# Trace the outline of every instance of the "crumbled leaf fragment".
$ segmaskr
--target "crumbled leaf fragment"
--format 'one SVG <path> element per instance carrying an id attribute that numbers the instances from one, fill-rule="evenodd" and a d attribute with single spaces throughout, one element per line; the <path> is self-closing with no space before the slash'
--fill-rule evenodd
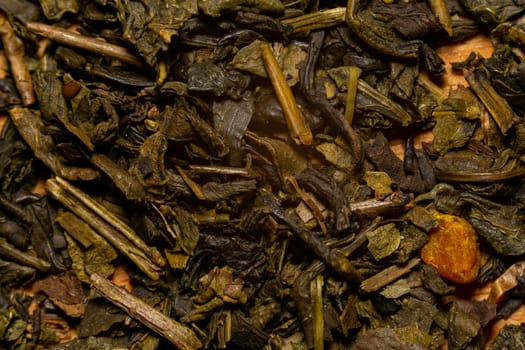
<path id="1" fill-rule="evenodd" d="M 368 248 L 371 253 L 376 260 L 380 260 L 392 254 L 398 248 L 401 241 L 401 236 L 400 232 L 396 227 L 394 223 L 392 223 L 385 225 L 381 226 L 375 230 L 367 233 L 368 243 Z"/>

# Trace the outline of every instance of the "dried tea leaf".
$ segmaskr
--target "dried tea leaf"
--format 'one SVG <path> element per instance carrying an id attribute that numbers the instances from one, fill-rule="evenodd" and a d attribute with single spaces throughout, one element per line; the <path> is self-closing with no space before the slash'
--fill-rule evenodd
<path id="1" fill-rule="evenodd" d="M 342 170 L 346 170 L 351 168 L 353 160 L 351 154 L 345 149 L 334 142 L 322 142 L 315 146 L 316 150 L 324 156 L 326 160 L 334 165 L 338 168 Z"/>
<path id="2" fill-rule="evenodd" d="M 365 143 L 364 148 L 366 157 L 376 166 L 377 170 L 387 173 L 393 181 L 397 183 L 402 191 L 417 193 L 424 193 L 431 189 L 434 185 L 434 176 L 432 167 L 426 155 L 420 152 L 414 150 L 411 158 L 407 152 L 404 162 L 398 158 L 389 146 L 388 140 L 382 133 L 378 133 L 375 138 Z"/>
<path id="3" fill-rule="evenodd" d="M 401 234 L 394 223 L 390 223 L 379 227 L 375 230 L 367 233 L 368 245 L 368 249 L 372 254 L 375 260 L 380 260 L 384 258 L 389 256 L 396 251 L 401 241 Z"/>
<path id="4" fill-rule="evenodd" d="M 229 164 L 236 166 L 241 164 L 242 159 L 241 141 L 252 119 L 254 112 L 254 98 L 250 95 L 244 95 L 241 101 L 236 101 L 228 99 L 221 101 L 214 101 L 213 106 L 213 116 L 214 126 L 224 139 L 230 149 L 229 160 Z"/>
<path id="5" fill-rule="evenodd" d="M 62 344 L 58 344 L 54 346 L 54 349 L 59 350 L 75 350 L 79 349 L 90 350 L 112 350 L 119 349 L 128 348 L 129 340 L 124 337 L 89 337 L 81 339 L 75 339 L 66 343 Z"/>
<path id="6" fill-rule="evenodd" d="M 45 128 L 39 112 L 23 108 L 14 108 L 9 111 L 11 119 L 24 139 L 34 152 L 35 156 L 39 159 L 57 175 L 73 181 L 80 180 L 92 180 L 99 177 L 99 172 L 91 168 L 87 168 L 64 165 L 54 150 L 55 145 L 52 139 L 48 135 L 42 134 Z"/>
<path id="7" fill-rule="evenodd" d="M 507 0 L 462 0 L 462 3 L 466 10 L 478 16 L 480 21 L 484 23 L 495 22 L 499 23 L 506 21 L 524 11 L 521 1 Z"/>
<path id="8" fill-rule="evenodd" d="M 407 280 L 408 279 L 400 279 L 394 282 L 395 283 L 390 284 L 381 291 L 380 294 L 386 298 L 391 299 L 396 299 L 404 295 L 409 293 L 411 288 Z"/>
<path id="9" fill-rule="evenodd" d="M 429 302 L 414 298 L 410 298 L 407 303 L 403 303 L 402 309 L 392 317 L 395 327 L 403 327 L 416 325 L 419 330 L 425 333 L 430 332 L 434 319 L 439 311 L 436 306 Z"/>
<path id="10" fill-rule="evenodd" d="M 525 347 L 525 325 L 521 324 L 517 325 L 505 324 L 500 330 L 493 342 L 490 346 L 489 350 L 508 349 L 519 349 Z"/>
<path id="11" fill-rule="evenodd" d="M 151 192 L 155 192 L 162 191 L 162 187 L 168 182 L 165 167 L 165 154 L 168 147 L 166 138 L 163 133 L 160 131 L 149 136 L 140 147 L 139 151 L 140 153 L 128 172 L 140 180 L 145 189 Z"/>
<path id="12" fill-rule="evenodd" d="M 437 118 L 437 123 L 433 130 L 434 138 L 433 146 L 441 154 L 446 154 L 449 150 L 463 147 L 470 139 L 476 127 L 476 122 L 465 121 L 452 115 L 444 115 Z"/>
<path id="13" fill-rule="evenodd" d="M 238 87 L 233 76 L 229 73 L 223 65 L 215 64 L 210 61 L 206 61 L 193 64 L 188 68 L 188 76 L 187 87 L 189 91 L 198 91 L 211 92 L 216 96 L 220 96 L 227 93 L 232 94 Z"/>
<path id="14" fill-rule="evenodd" d="M 450 294 L 455 291 L 455 287 L 447 285 L 445 281 L 441 278 L 437 270 L 434 266 L 426 264 L 422 264 L 421 267 L 422 275 L 422 279 L 424 284 L 426 288 L 439 295 L 445 295 Z"/>
<path id="15" fill-rule="evenodd" d="M 428 235 L 421 229 L 415 226 L 408 223 L 403 223 L 401 234 L 401 241 L 399 247 L 390 258 L 392 262 L 397 263 L 406 263 L 413 255 L 413 253 L 421 249 L 428 240 Z"/>
<path id="16" fill-rule="evenodd" d="M 255 143 L 266 150 L 269 153 L 279 175 L 282 183 L 284 184 L 287 177 L 292 176 L 299 173 L 308 167 L 308 159 L 289 144 L 277 139 L 274 139 L 265 137 L 261 137 L 256 134 L 251 132 L 247 132 L 246 135 L 249 141 Z"/>
<path id="17" fill-rule="evenodd" d="M 480 324 L 471 313 L 465 312 L 458 308 L 456 303 L 453 303 L 449 313 L 448 328 L 448 346 L 451 350 L 464 348 L 467 344 L 471 342 L 473 338 L 477 336 L 481 328 Z"/>
<path id="18" fill-rule="evenodd" d="M 35 269 L 30 267 L 18 265 L 18 264 L 0 259 L 0 285 L 6 288 L 22 285 L 29 282 L 34 279 L 36 273 Z"/>
<path id="19" fill-rule="evenodd" d="M 167 50 L 173 36 L 177 34 L 179 30 L 187 20 L 198 13 L 197 1 L 189 0 L 168 0 L 160 2 L 152 1 L 144 2 L 131 0 L 123 2 L 119 1 L 115 2 L 117 13 L 117 17 L 121 24 L 123 33 L 122 36 L 132 43 L 148 64 L 153 65 L 157 63 L 158 55 L 161 52 Z"/>
<path id="20" fill-rule="evenodd" d="M 87 303 L 84 316 L 82 318 L 79 325 L 78 334 L 80 338 L 85 338 L 95 336 L 107 331 L 109 331 L 112 326 L 123 323 L 127 317 L 125 313 L 104 299 L 102 298 L 91 298 Z"/>
<path id="21" fill-rule="evenodd" d="M 78 0 L 41 0 L 40 4 L 45 15 L 48 19 L 55 20 L 59 20 L 64 14 L 68 12 L 73 13 L 77 13 L 81 8 L 81 2 Z"/>
<path id="22" fill-rule="evenodd" d="M 368 171 L 363 175 L 363 179 L 369 187 L 371 187 L 374 191 L 374 197 L 377 199 L 382 199 L 389 195 L 393 192 L 392 187 L 394 183 L 387 173 L 383 172 Z"/>
<path id="23" fill-rule="evenodd" d="M 363 334 L 359 334 L 355 341 L 350 348 L 352 350 L 374 350 L 379 349 L 402 350 L 410 349 L 413 350 L 422 350 L 426 348 L 422 345 L 409 342 L 402 340 L 396 329 L 388 328 L 376 328 L 370 330 Z M 420 333 L 417 329 L 413 328 L 412 330 Z"/>
<path id="24" fill-rule="evenodd" d="M 85 309 L 84 298 L 84 293 L 80 281 L 72 271 L 67 271 L 59 275 L 52 275 L 35 283 L 35 288 L 42 291 L 48 296 L 50 300 L 65 312 L 68 316 L 75 317 L 81 317 L 84 313 Z"/>
<path id="25" fill-rule="evenodd" d="M 206 200 L 212 201 L 216 201 L 223 200 L 235 195 L 256 190 L 257 188 L 255 180 L 247 180 L 243 181 L 238 181 L 222 183 L 209 182 L 202 186 L 202 189 Z"/>
<path id="26" fill-rule="evenodd" d="M 508 255 L 519 255 L 523 254 L 525 247 L 525 217 L 519 211 L 518 207 L 509 205 L 505 206 L 482 199 L 480 200 L 468 200 L 475 206 L 470 210 L 469 220 L 478 233 L 489 242 L 496 252 Z"/>
<path id="27" fill-rule="evenodd" d="M 429 230 L 438 226 L 438 220 L 434 217 L 430 211 L 421 206 L 415 206 L 404 216 L 416 226 L 420 228 L 426 232 L 429 232 Z"/>
<path id="28" fill-rule="evenodd" d="M 117 251 L 105 240 L 100 236 L 86 223 L 77 216 L 68 211 L 60 210 L 56 220 L 59 225 L 64 228 L 67 234 L 66 237 L 72 236 L 75 241 L 68 239 L 68 248 L 73 261 L 73 267 L 78 277 L 82 282 L 89 283 L 89 275 L 95 271 L 102 276 L 109 277 L 114 271 L 114 266 L 110 263 L 118 257 Z"/>

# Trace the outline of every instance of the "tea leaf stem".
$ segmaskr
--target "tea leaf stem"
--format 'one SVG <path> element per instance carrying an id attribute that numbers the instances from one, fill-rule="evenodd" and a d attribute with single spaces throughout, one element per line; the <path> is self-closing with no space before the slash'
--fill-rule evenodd
<path id="1" fill-rule="evenodd" d="M 123 310 L 130 316 L 168 340 L 182 350 L 190 350 L 202 348 L 202 344 L 193 330 L 186 326 L 170 318 L 125 290 L 116 286 L 108 280 L 95 273 L 90 276 L 91 287 L 112 303 Z"/>
<path id="2" fill-rule="evenodd" d="M 145 252 L 148 257 L 158 266 L 165 266 L 166 263 L 162 255 L 156 248 L 148 246 L 137 234 L 133 229 L 115 215 L 106 209 L 100 204 L 85 193 L 65 180 L 59 177 L 54 178 L 61 187 L 80 201 L 103 219 L 114 228 L 120 232 L 136 246 L 141 250 Z"/>
<path id="3" fill-rule="evenodd" d="M 15 248 L 15 247 L 8 243 L 6 239 L 0 237 L 0 255 L 22 265 L 32 267 L 40 271 L 44 272 L 48 271 L 51 267 L 50 263 L 37 257 L 21 251 Z"/>
<path id="4" fill-rule="evenodd" d="M 347 89 L 346 102 L 345 117 L 349 124 L 353 124 L 352 123 L 354 117 L 356 98 L 358 86 L 359 77 L 361 73 L 361 69 L 356 66 L 350 66 L 347 79 Z"/>
<path id="5" fill-rule="evenodd" d="M 340 24 L 345 21 L 346 7 L 337 7 L 335 8 L 322 10 L 300 16 L 285 19 L 280 22 L 291 25 L 293 28 L 294 32 L 300 32 L 304 31 L 320 29 L 332 27 Z"/>
<path id="6" fill-rule="evenodd" d="M 20 38 L 16 36 L 12 27 L 6 15 L 3 11 L 0 11 L 0 37 L 8 60 L 15 84 L 22 100 L 23 105 L 27 106 L 33 104 L 36 100 L 32 82 L 32 79 L 25 61 L 24 45 Z"/>
<path id="7" fill-rule="evenodd" d="M 322 296 L 323 286 L 324 282 L 322 274 L 318 274 L 310 283 L 310 291 L 312 307 L 313 330 L 314 350 L 324 350 L 324 320 L 323 301 Z"/>
<path id="8" fill-rule="evenodd" d="M 140 59 L 134 55 L 125 48 L 121 46 L 105 42 L 93 37 L 90 37 L 72 32 L 66 29 L 37 22 L 30 21 L 26 23 L 26 28 L 30 31 L 36 34 L 50 39 L 57 42 L 73 47 L 85 50 L 117 59 L 135 66 L 141 66 L 143 65 Z"/>
<path id="9" fill-rule="evenodd" d="M 363 281 L 360 286 L 363 291 L 370 293 L 378 290 L 396 280 L 405 274 L 411 271 L 411 269 L 419 263 L 422 259 L 415 257 L 408 261 L 408 263 L 404 266 L 399 266 L 393 265 L 383 270 L 369 278 Z"/>
<path id="10" fill-rule="evenodd" d="M 295 98 L 274 55 L 270 46 L 267 42 L 261 45 L 263 59 L 265 68 L 273 86 L 276 95 L 281 105 L 286 122 L 292 138 L 297 144 L 311 145 L 313 141 L 313 137 L 310 129 L 305 120 L 303 115 L 299 109 Z"/>
<path id="11" fill-rule="evenodd" d="M 149 277 L 154 280 L 158 280 L 160 276 L 159 272 L 160 268 L 156 265 L 152 263 L 145 253 L 138 248 L 119 232 L 89 208 L 76 198 L 65 190 L 55 179 L 49 179 L 46 183 L 46 191 L 55 199 L 87 223 L 99 234 L 103 237 L 124 255 L 128 257 L 135 265 Z"/>

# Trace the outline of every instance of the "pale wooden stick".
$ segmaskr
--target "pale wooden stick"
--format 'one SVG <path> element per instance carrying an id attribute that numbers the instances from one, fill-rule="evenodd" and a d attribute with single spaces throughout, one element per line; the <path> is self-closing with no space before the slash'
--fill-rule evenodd
<path id="1" fill-rule="evenodd" d="M 53 179 L 49 179 L 46 183 L 46 192 L 87 223 L 99 234 L 124 255 L 128 257 L 135 265 L 149 277 L 154 280 L 161 278 L 159 273 L 160 269 L 157 265 L 153 264 L 143 251 L 139 249 L 98 215 L 92 211 L 72 195 L 67 192 L 59 185 L 57 181 Z"/>
<path id="2" fill-rule="evenodd" d="M 355 106 L 357 91 L 359 77 L 361 73 L 361 68 L 354 66 L 350 66 L 349 69 L 347 81 L 347 91 L 346 102 L 345 117 L 350 125 L 352 124 L 355 110 Z"/>
<path id="3" fill-rule="evenodd" d="M 91 287 L 115 305 L 124 310 L 127 314 L 147 327 L 165 338 L 182 350 L 189 350 L 198 349 L 203 346 L 194 331 L 190 328 L 170 318 L 123 289 L 118 287 L 106 279 L 94 273 L 90 276 L 91 282 Z"/>
<path id="4" fill-rule="evenodd" d="M 392 282 L 393 282 L 405 274 L 411 271 L 412 268 L 420 262 L 420 258 L 415 257 L 411 259 L 405 266 L 401 267 L 393 265 L 385 269 L 373 276 L 363 281 L 360 286 L 363 291 L 370 293 L 376 291 Z"/>
<path id="5" fill-rule="evenodd" d="M 135 245 L 140 249 L 145 252 L 148 257 L 157 265 L 162 267 L 166 265 L 166 263 L 160 252 L 154 247 L 148 246 L 137 234 L 134 230 L 116 216 L 86 194 L 65 180 L 57 176 L 55 179 L 60 186 L 84 204 L 88 208 L 89 208 L 117 230 L 120 232 Z"/>
<path id="6" fill-rule="evenodd" d="M 25 62 L 24 44 L 15 34 L 12 27 L 3 11 L 0 11 L 0 36 L 8 60 L 10 65 L 10 69 L 13 76 L 14 81 L 22 100 L 22 103 L 26 106 L 33 104 L 36 100 L 32 83 L 31 76 Z"/>
<path id="7" fill-rule="evenodd" d="M 291 25 L 293 28 L 294 32 L 299 32 L 303 31 L 327 28 L 339 25 L 345 21 L 346 7 L 335 7 L 337 8 L 327 9 L 311 13 L 300 16 L 289 18 L 282 20 L 283 23 Z"/>
<path id="8" fill-rule="evenodd" d="M 297 103 L 294 96 L 272 51 L 268 43 L 261 44 L 263 62 L 267 73 L 271 81 L 276 95 L 279 101 L 291 135 L 293 140 L 298 144 L 311 145 L 313 142 L 313 137 L 310 129 L 305 120 L 303 115 L 298 107 Z"/>
<path id="9" fill-rule="evenodd" d="M 53 26 L 37 22 L 26 22 L 26 28 L 30 31 L 36 34 L 50 39 L 59 43 L 111 57 L 136 66 L 141 66 L 143 65 L 139 58 L 132 54 L 124 47 L 105 42 L 95 38 L 89 37 L 72 32 L 66 29 Z"/>

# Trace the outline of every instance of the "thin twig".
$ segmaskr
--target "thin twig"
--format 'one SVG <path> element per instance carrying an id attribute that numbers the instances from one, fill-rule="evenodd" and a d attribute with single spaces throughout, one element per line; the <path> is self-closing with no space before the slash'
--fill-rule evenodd
<path id="1" fill-rule="evenodd" d="M 154 280 L 158 280 L 160 276 L 159 272 L 160 268 L 151 261 L 142 250 L 139 249 L 120 233 L 99 216 L 72 195 L 62 188 L 55 179 L 49 179 L 46 183 L 46 191 L 55 199 L 87 223 L 99 234 L 103 237 L 124 255 L 128 257 L 142 271 L 149 277 Z"/>
<path id="2" fill-rule="evenodd" d="M 112 213 L 106 209 L 96 201 L 91 198 L 85 193 L 60 177 L 56 177 L 55 179 L 60 186 L 93 211 L 122 234 L 141 250 L 145 252 L 148 257 L 152 260 L 152 262 L 159 266 L 165 266 L 166 263 L 160 252 L 154 247 L 149 246 L 138 236 L 134 230 Z"/>
<path id="3" fill-rule="evenodd" d="M 122 309 L 130 316 L 168 340 L 182 350 L 190 350 L 202 348 L 202 344 L 193 330 L 186 326 L 168 317 L 143 301 L 95 273 L 90 276 L 92 288 L 115 305 Z"/>
<path id="4" fill-rule="evenodd" d="M 199 200 L 206 200 L 206 197 L 202 189 L 196 182 L 192 180 L 182 168 L 178 166 L 176 166 L 176 168 L 179 173 L 179 174 L 183 179 L 186 184 L 191 190 L 194 194 Z"/>
<path id="5" fill-rule="evenodd" d="M 17 249 L 10 244 L 5 239 L 0 237 L 0 255 L 20 264 L 27 266 L 32 267 L 40 271 L 44 272 L 48 271 L 51 267 L 50 263 L 35 256 L 28 254 Z"/>
<path id="6" fill-rule="evenodd" d="M 447 4 L 445 0 L 428 0 L 433 13 L 438 19 L 440 23 L 450 37 L 452 37 L 453 33 L 452 20 L 448 8 Z"/>
<path id="7" fill-rule="evenodd" d="M 10 65 L 10 69 L 19 93 L 25 106 L 31 105 L 36 101 L 31 76 L 25 62 L 24 46 L 22 41 L 16 36 L 10 23 L 7 17 L 3 11 L 0 11 L 0 36 L 8 60 Z"/>
<path id="8" fill-rule="evenodd" d="M 354 115 L 356 98 L 358 85 L 359 76 L 361 73 L 361 68 L 354 66 L 350 66 L 349 69 L 347 81 L 347 91 L 346 102 L 345 117 L 349 124 L 352 124 Z"/>
<path id="9" fill-rule="evenodd" d="M 312 30 L 327 28 L 339 25 L 345 21 L 346 7 L 335 7 L 337 8 L 327 9 L 299 16 L 285 19 L 280 22 L 291 25 L 293 28 L 294 32 L 298 32 Z"/>
<path id="10" fill-rule="evenodd" d="M 360 286 L 363 291 L 370 293 L 376 291 L 385 286 L 396 280 L 405 274 L 411 271 L 411 269 L 415 266 L 420 262 L 420 258 L 416 257 L 410 260 L 406 265 L 401 267 L 393 265 L 385 269 L 373 276 L 363 281 Z"/>
<path id="11" fill-rule="evenodd" d="M 272 83 L 276 95 L 279 101 L 291 135 L 293 140 L 298 144 L 311 145 L 313 142 L 313 137 L 310 129 L 305 120 L 303 115 L 298 107 L 296 100 L 270 47 L 268 43 L 261 44 L 262 56 L 267 73 Z"/>
<path id="12" fill-rule="evenodd" d="M 117 59 L 135 66 L 141 66 L 143 65 L 139 58 L 132 54 L 124 47 L 105 42 L 98 39 L 74 33 L 66 29 L 48 25 L 42 23 L 30 21 L 26 23 L 26 28 L 30 31 L 36 34 L 50 39 L 57 42 L 77 48 L 85 50 Z"/>

